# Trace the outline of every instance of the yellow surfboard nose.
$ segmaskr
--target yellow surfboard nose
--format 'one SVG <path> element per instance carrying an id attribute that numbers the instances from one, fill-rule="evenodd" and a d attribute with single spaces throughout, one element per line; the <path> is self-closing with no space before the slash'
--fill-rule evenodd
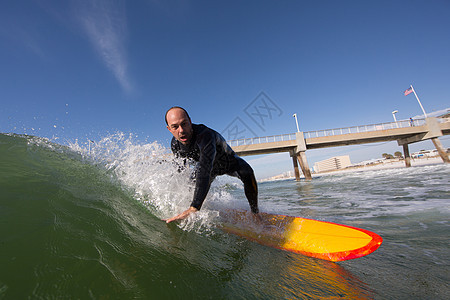
<path id="1" fill-rule="evenodd" d="M 300 251 L 305 251 L 317 253 L 328 253 L 349 251 L 361 248 L 367 245 L 373 238 L 364 232 L 351 228 L 330 223 L 320 222 L 313 220 L 295 218 L 289 226 L 287 226 L 285 233 L 285 242 L 283 246 L 285 248 Z"/>
<path id="2" fill-rule="evenodd" d="M 285 250 L 331 261 L 339 261 L 357 258 L 371 253 L 377 249 L 382 243 L 382 238 L 378 235 L 372 232 L 358 228 L 334 223 L 296 217 L 264 213 L 261 213 L 256 216 L 248 212 L 229 210 L 222 215 L 223 219 L 223 228 L 227 231 L 257 242 L 261 244 Z"/>

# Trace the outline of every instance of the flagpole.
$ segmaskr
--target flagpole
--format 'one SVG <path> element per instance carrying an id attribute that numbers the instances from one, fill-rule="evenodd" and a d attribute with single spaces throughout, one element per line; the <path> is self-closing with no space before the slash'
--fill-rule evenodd
<path id="1" fill-rule="evenodd" d="M 424 114 L 425 118 L 427 118 L 427 115 L 417 95 L 412 85 L 410 85 L 411 88 L 421 108 Z"/>

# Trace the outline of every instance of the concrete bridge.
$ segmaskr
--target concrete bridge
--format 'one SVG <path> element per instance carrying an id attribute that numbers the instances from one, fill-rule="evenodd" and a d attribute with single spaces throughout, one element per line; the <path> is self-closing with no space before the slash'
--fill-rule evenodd
<path id="1" fill-rule="evenodd" d="M 397 141 L 399 146 L 403 146 L 406 167 L 411 167 L 408 144 L 431 139 L 444 162 L 449 163 L 449 156 L 437 137 L 450 134 L 450 118 L 436 118 L 432 117 L 424 119 L 417 119 L 412 121 L 406 120 L 394 122 L 359 126 L 316 131 L 302 132 L 281 135 L 231 140 L 227 142 L 239 156 L 256 155 L 283 152 L 289 152 L 293 162 L 296 179 L 299 180 L 300 176 L 298 168 L 299 163 L 305 178 L 309 180 L 312 178 L 305 154 L 306 150 L 313 149 L 370 143 L 389 141 Z"/>

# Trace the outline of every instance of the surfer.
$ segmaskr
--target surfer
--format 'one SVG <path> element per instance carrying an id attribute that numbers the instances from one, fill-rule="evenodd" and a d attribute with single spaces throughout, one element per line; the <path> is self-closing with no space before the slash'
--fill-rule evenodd
<path id="1" fill-rule="evenodd" d="M 195 185 L 193 200 L 189 208 L 183 212 L 171 218 L 164 220 L 168 223 L 173 221 L 185 219 L 191 214 L 200 210 L 210 188 L 212 182 L 216 176 L 225 174 L 239 178 L 244 183 L 244 190 L 252 212 L 255 214 L 259 213 L 257 196 L 258 192 L 257 185 L 253 170 L 250 165 L 237 155 L 235 153 L 220 134 L 213 130 L 202 124 L 193 124 L 186 110 L 180 107 L 176 106 L 171 108 L 166 112 L 165 119 L 168 129 L 173 135 L 171 146 L 172 151 L 176 157 L 188 158 L 198 162 L 194 177 Z"/>

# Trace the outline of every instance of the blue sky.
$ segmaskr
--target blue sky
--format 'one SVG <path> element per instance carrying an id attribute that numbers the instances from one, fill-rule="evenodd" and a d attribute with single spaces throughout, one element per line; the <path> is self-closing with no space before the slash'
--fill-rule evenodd
<path id="1" fill-rule="evenodd" d="M 296 132 L 296 126 L 292 114 L 297 112 L 301 131 L 308 131 L 393 121 L 391 111 L 398 110 L 397 119 L 405 119 L 423 114 L 413 95 L 404 96 L 403 91 L 413 84 L 427 113 L 448 108 L 450 103 L 450 1 L 435 1 L 157 1 L 108 1 L 104 0 L 82 1 L 19 0 L 2 2 L 0 9 L 0 132 L 26 133 L 50 138 L 57 137 L 59 142 L 97 140 L 117 131 L 135 134 L 140 139 L 168 145 L 171 136 L 165 127 L 163 116 L 168 107 L 179 104 L 188 110 L 194 123 L 203 123 L 221 132 L 238 123 L 246 137 L 271 135 Z M 336 155 L 350 154 L 352 162 L 378 157 L 383 153 L 401 150 L 395 142 L 309 151 L 307 155 L 311 168 L 316 161 Z M 247 157 L 260 178 L 292 169 L 291 161 L 287 153 L 264 157 Z M 271 115 L 262 122 L 249 117 L 248 113 L 262 97 L 272 104 Z M 411 144 L 411 151 L 433 147 L 431 143 Z M 449 141 L 442 137 L 443 145 L 449 147 Z"/>

